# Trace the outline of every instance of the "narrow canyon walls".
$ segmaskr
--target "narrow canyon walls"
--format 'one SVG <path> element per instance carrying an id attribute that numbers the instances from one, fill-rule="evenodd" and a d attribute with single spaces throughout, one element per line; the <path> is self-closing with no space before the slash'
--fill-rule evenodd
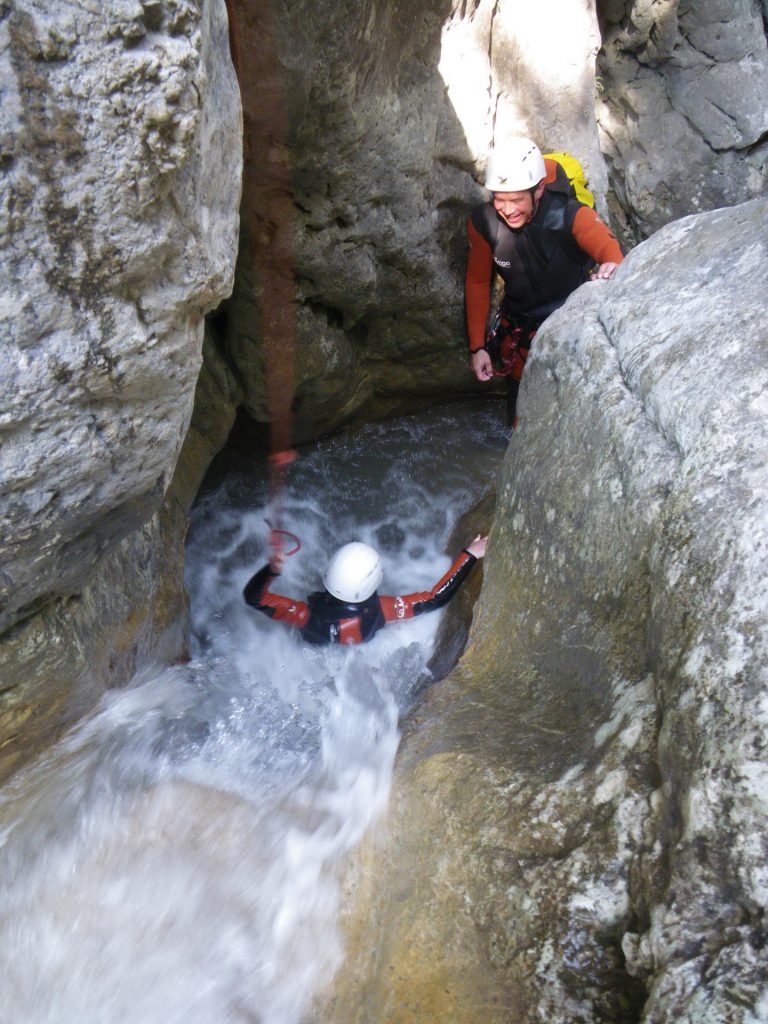
<path id="1" fill-rule="evenodd" d="M 677 217 L 754 198 L 768 189 L 766 92 L 768 65 L 764 12 L 757 0 L 692 4 L 678 0 L 549 0 L 524 7 L 506 0 L 430 0 L 416 11 L 404 0 L 325 3 L 321 0 L 292 0 L 277 7 L 277 41 L 290 122 L 290 162 L 296 208 L 297 435 L 307 438 L 356 418 L 381 415 L 477 390 L 466 364 L 462 285 L 467 211 L 485 195 L 480 187 L 486 154 L 493 141 L 511 133 L 528 133 L 545 148 L 570 150 L 582 160 L 604 217 L 610 216 L 627 249 Z M 263 425 L 267 417 L 260 330 L 249 270 L 251 255 L 244 243 L 235 295 L 217 321 L 215 344 L 211 345 L 212 374 L 226 383 L 226 401 Z M 250 20 L 241 46 L 252 52 L 263 31 L 256 2 L 244 6 Z M 256 93 L 244 101 L 257 110 L 261 99 Z"/>
<path id="2" fill-rule="evenodd" d="M 431 0 L 417 7 L 405 0 L 324 3 L 319 0 L 292 0 L 277 7 L 278 37 L 291 129 L 291 167 L 296 213 L 297 437 L 310 437 L 356 418 L 375 417 L 478 390 L 468 367 L 463 321 L 463 280 L 468 210 L 485 195 L 478 182 L 495 133 L 532 133 L 545 147 L 578 151 L 599 195 L 606 185 L 594 116 L 594 58 L 599 42 L 594 6 L 551 0 L 529 7 L 521 24 L 515 5 L 486 0 L 471 4 L 450 0 Z M 262 424 L 267 416 L 257 310 L 250 282 L 248 245 L 243 245 L 234 296 L 218 320 L 214 362 L 232 370 L 229 399 Z M 241 47 L 252 52 L 263 29 L 254 3 Z M 258 111 L 259 94 L 244 99 Z"/>

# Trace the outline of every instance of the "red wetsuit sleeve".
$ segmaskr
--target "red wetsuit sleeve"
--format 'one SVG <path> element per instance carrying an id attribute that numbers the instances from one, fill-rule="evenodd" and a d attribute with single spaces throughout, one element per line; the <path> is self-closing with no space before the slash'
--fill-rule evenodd
<path id="1" fill-rule="evenodd" d="M 470 351 L 474 352 L 484 347 L 487 321 L 490 303 L 490 287 L 493 274 L 493 261 L 491 247 L 473 225 L 470 218 L 467 229 L 468 233 L 469 247 L 465 280 L 466 319 Z"/>
<path id="2" fill-rule="evenodd" d="M 466 551 L 462 551 L 448 571 L 429 592 L 420 592 L 393 597 L 389 596 L 380 596 L 381 607 L 387 622 L 411 618 L 417 615 L 443 607 L 450 600 L 461 585 L 477 559 Z"/>
<path id="3" fill-rule="evenodd" d="M 361 621 L 359 617 L 339 620 L 338 633 L 338 642 L 343 645 L 361 644 L 364 640 L 361 629 Z"/>
<path id="4" fill-rule="evenodd" d="M 618 242 L 605 223 L 594 210 L 587 206 L 581 206 L 575 215 L 572 226 L 572 234 L 580 248 L 599 264 L 609 262 L 618 264 L 622 262 L 624 257 Z"/>
<path id="5" fill-rule="evenodd" d="M 274 593 L 268 588 L 276 577 L 268 564 L 258 571 L 245 586 L 243 593 L 246 603 L 276 620 L 301 628 L 306 625 L 309 615 L 309 609 L 306 603 L 298 601 Z"/>

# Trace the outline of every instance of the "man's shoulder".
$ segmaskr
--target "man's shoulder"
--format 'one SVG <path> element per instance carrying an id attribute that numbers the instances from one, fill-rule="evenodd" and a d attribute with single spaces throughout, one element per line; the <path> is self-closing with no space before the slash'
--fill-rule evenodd
<path id="1" fill-rule="evenodd" d="M 470 214 L 470 221 L 475 229 L 489 241 L 498 221 L 498 218 L 492 201 L 487 201 L 472 207 Z"/>
<path id="2" fill-rule="evenodd" d="M 567 184 L 564 189 L 561 182 L 556 182 L 552 186 L 547 185 L 532 223 L 540 227 L 550 230 L 571 232 L 574 219 L 577 213 L 584 205 L 573 196 Z"/>
<path id="3" fill-rule="evenodd" d="M 480 215 L 485 216 L 489 213 L 495 213 L 494 208 L 493 201 L 489 200 L 472 206 L 470 212 L 470 216 L 473 218 Z"/>

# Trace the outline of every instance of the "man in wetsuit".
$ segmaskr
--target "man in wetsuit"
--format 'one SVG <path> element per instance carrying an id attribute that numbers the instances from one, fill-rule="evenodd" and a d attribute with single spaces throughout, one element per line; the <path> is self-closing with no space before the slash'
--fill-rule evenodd
<path id="1" fill-rule="evenodd" d="M 252 577 L 244 589 L 243 596 L 248 604 L 276 620 L 299 628 L 305 640 L 313 644 L 355 644 L 368 641 L 387 623 L 407 619 L 443 607 L 460 587 L 476 560 L 484 556 L 487 541 L 485 537 L 477 536 L 458 557 L 448 571 L 430 591 L 398 596 L 378 595 L 377 590 L 384 574 L 381 560 L 375 549 L 358 541 L 342 546 L 330 560 L 323 579 L 325 590 L 312 593 L 304 603 L 271 592 L 270 585 L 280 572 L 284 557 L 278 554 Z"/>
<path id="2" fill-rule="evenodd" d="M 465 283 L 467 325 L 472 369 L 479 381 L 485 381 L 500 373 L 508 377 L 508 411 L 510 426 L 514 426 L 517 391 L 532 340 L 541 323 L 584 281 L 611 278 L 623 256 L 617 240 L 592 208 L 579 202 L 563 168 L 555 160 L 545 160 L 537 146 L 527 138 L 514 138 L 489 157 L 484 185 L 493 193 L 491 201 L 473 208 L 468 222 L 469 251 Z M 495 268 L 504 282 L 504 296 L 491 329 L 486 333 L 490 299 L 490 286 Z M 588 272 L 594 264 L 599 265 L 593 273 Z M 494 371 L 494 361 L 501 368 Z"/>

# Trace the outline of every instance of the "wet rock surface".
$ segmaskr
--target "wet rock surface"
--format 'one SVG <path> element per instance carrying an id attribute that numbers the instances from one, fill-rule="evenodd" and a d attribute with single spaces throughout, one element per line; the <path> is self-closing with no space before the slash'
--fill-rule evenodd
<path id="1" fill-rule="evenodd" d="M 584 287 L 540 332 L 523 382 L 520 423 L 507 455 L 481 595 L 465 657 L 450 677 L 432 688 L 405 727 L 391 811 L 348 875 L 350 963 L 320 1020 L 372 1021 L 744 1021 L 763 1020 L 764 947 L 766 758 L 768 754 L 765 550 L 768 530 L 765 423 L 766 346 L 763 328 L 768 207 L 763 200 L 672 224 L 632 253 L 615 282 Z M 716 331 L 725 308 L 731 317 L 716 360 L 701 342 Z M 722 245 L 734 258 L 717 258 Z"/>
<path id="2" fill-rule="evenodd" d="M 408 722 L 391 816 L 349 874 L 350 905 L 368 909 L 348 922 L 353 953 L 326 1020 L 343 1021 L 623 1021 L 744 1022 L 765 1019 L 766 790 L 765 693 L 765 204 L 759 202 L 668 227 L 638 249 L 612 285 L 586 286 L 541 333 L 524 382 L 520 428 L 513 438 L 476 624 L 461 668 L 428 694 Z M 144 656 L 175 657 L 183 647 L 182 546 L 186 509 L 240 407 L 260 423 L 267 419 L 262 345 L 244 245 L 235 299 L 212 319 L 203 343 L 202 317 L 232 286 L 239 191 L 240 121 L 222 1 L 0 2 L 3 101 L 0 107 L 0 257 L 6 288 L 0 310 L 2 489 L 0 493 L 0 776 L 88 709 L 104 686 L 124 682 Z M 582 157 L 599 197 L 606 187 L 592 112 L 596 84 L 614 215 L 630 245 L 695 209 L 732 204 L 765 191 L 765 5 L 600 0 L 603 51 L 595 84 L 591 60 L 599 45 L 592 12 L 539 5 L 529 31 L 506 2 L 358 3 L 293 0 L 281 12 L 297 218 L 298 439 L 477 389 L 467 370 L 461 307 L 465 220 L 493 131 L 520 130 Z"/>

